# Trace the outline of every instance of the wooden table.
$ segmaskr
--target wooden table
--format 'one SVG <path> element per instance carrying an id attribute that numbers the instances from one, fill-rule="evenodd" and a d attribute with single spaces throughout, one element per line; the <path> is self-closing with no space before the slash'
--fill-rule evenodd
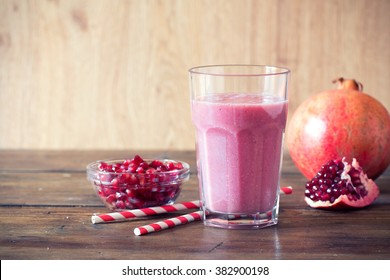
<path id="1" fill-rule="evenodd" d="M 86 178 L 85 167 L 88 163 L 99 159 L 131 157 L 136 153 L 123 151 L 23 151 L 1 150 L 0 156 L 0 256 L 2 260 L 15 259 L 202 259 L 390 259 L 390 169 L 376 181 L 381 189 L 381 195 L 372 206 L 363 210 L 335 212 L 311 209 L 305 203 L 303 194 L 305 179 L 297 170 L 289 157 L 285 155 L 282 178 L 282 185 L 292 185 L 295 192 L 291 195 L 281 197 L 279 221 L 279 225 L 259 230 L 227 230 L 205 227 L 201 222 L 197 222 L 144 236 L 136 236 L 132 233 L 134 228 L 148 223 L 161 220 L 161 216 L 145 220 L 108 224 L 91 224 L 92 213 L 104 213 L 108 211 L 95 194 Z M 198 199 L 197 180 L 195 165 L 195 155 L 194 151 L 180 152 L 145 151 L 140 153 L 144 157 L 167 157 L 188 161 L 192 167 L 190 181 L 186 184 L 178 201 L 184 201 Z"/>

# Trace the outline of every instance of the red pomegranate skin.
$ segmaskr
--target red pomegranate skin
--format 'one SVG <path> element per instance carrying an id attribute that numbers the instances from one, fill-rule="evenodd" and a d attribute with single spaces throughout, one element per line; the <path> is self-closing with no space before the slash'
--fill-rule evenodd
<path id="1" fill-rule="evenodd" d="M 390 163 L 390 115 L 384 106 L 372 97 L 358 90 L 343 89 L 327 90 L 313 96 L 301 104 L 290 120 L 286 134 L 286 143 L 293 161 L 297 167 L 307 179 L 313 178 L 322 165 L 332 159 L 340 159 L 344 157 L 349 161 L 356 158 L 369 178 L 375 179 L 383 173 Z"/>

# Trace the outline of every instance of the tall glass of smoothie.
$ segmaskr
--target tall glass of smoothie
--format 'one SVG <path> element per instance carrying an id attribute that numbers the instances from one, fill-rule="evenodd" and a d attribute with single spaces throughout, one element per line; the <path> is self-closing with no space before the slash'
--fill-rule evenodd
<path id="1" fill-rule="evenodd" d="M 285 68 L 257 65 L 217 65 L 196 67 L 189 69 L 192 118 L 196 131 L 197 164 L 201 205 L 204 214 L 203 218 L 205 225 L 223 228 L 261 228 L 277 224 L 279 207 L 279 196 L 283 139 L 287 116 L 289 70 Z"/>

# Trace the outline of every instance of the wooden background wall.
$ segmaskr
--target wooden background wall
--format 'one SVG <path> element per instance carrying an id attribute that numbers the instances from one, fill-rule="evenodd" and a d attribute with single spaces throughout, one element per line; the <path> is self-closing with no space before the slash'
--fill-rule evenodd
<path id="1" fill-rule="evenodd" d="M 367 91 L 390 109 L 390 1 L 384 0 L 122 0 L 0 0 L 0 148 L 49 149 L 194 149 L 194 133 L 190 118 L 187 69 L 196 65 L 241 63 L 250 64 L 269 64 L 288 67 L 292 72 L 290 92 L 290 116 L 300 103 L 314 93 L 335 86 L 330 82 L 338 76 L 353 77 L 361 81 Z"/>

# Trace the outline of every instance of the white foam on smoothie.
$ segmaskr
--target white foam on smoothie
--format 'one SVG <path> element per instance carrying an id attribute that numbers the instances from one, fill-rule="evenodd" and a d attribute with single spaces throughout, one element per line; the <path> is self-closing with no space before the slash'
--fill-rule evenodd
<path id="1" fill-rule="evenodd" d="M 284 98 L 282 97 L 264 93 L 222 93 L 220 94 L 206 95 L 199 98 L 197 101 L 204 102 L 220 103 L 229 104 L 261 104 L 285 102 Z"/>

